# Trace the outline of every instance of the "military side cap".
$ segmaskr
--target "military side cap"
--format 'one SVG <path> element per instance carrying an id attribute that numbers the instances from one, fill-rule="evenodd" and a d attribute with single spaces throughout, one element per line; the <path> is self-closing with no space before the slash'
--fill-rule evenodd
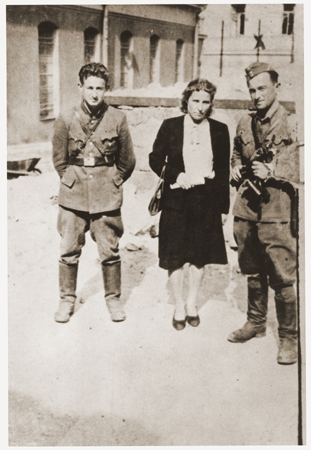
<path id="1" fill-rule="evenodd" d="M 251 64 L 245 69 L 247 81 L 251 80 L 253 78 L 261 73 L 268 72 L 274 72 L 278 76 L 278 72 L 274 69 L 267 63 L 261 62 L 256 62 Z"/>

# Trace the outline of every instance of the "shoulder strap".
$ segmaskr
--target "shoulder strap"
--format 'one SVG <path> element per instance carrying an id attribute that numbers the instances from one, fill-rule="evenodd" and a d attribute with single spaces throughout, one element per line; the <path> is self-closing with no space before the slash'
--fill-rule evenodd
<path id="1" fill-rule="evenodd" d="M 251 121 L 251 126 L 254 139 L 255 143 L 255 148 L 257 149 L 261 147 L 261 144 L 258 138 L 255 127 L 255 115 L 253 115 Z"/>
<path id="2" fill-rule="evenodd" d="M 75 109 L 75 114 L 85 135 L 84 143 L 83 147 L 86 145 L 92 134 L 96 129 L 100 123 L 103 118 L 107 108 L 105 108 L 100 116 L 98 117 L 97 121 L 92 129 L 88 128 L 83 121 L 80 116 L 79 112 L 76 110 Z"/>

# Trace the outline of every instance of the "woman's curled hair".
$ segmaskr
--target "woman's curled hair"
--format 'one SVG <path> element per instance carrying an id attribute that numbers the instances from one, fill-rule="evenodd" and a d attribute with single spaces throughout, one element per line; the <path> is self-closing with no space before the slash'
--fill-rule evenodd
<path id="1" fill-rule="evenodd" d="M 183 91 L 182 96 L 181 103 L 182 103 L 180 108 L 182 112 L 187 113 L 188 111 L 188 101 L 194 91 L 204 91 L 210 94 L 211 100 L 212 105 L 213 105 L 213 101 L 217 88 L 214 84 L 205 79 L 199 78 L 198 78 L 194 80 L 190 82 L 189 82 L 185 90 Z M 212 107 L 211 107 L 208 112 L 208 117 L 212 112 Z"/>

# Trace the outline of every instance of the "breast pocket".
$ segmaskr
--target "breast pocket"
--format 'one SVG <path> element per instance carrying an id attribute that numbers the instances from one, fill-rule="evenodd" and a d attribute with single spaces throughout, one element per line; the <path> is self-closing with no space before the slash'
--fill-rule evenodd
<path id="1" fill-rule="evenodd" d="M 240 134 L 240 138 L 242 146 L 242 154 L 245 159 L 244 163 L 251 158 L 250 157 L 253 155 L 255 148 L 255 143 L 254 138 L 252 133 L 243 132 L 243 130 L 241 130 Z"/>
<path id="2" fill-rule="evenodd" d="M 84 146 L 84 142 L 80 139 L 70 137 L 68 143 L 68 151 L 70 156 L 75 156 L 80 153 Z"/>
<path id="3" fill-rule="evenodd" d="M 102 154 L 108 155 L 116 153 L 118 149 L 118 145 L 119 139 L 116 133 L 107 133 L 99 135 L 95 139 L 96 145 Z"/>
<path id="4" fill-rule="evenodd" d="M 273 136 L 273 144 L 278 147 L 282 145 L 290 145 L 292 141 L 291 140 L 289 136 L 285 134 L 277 134 Z"/>

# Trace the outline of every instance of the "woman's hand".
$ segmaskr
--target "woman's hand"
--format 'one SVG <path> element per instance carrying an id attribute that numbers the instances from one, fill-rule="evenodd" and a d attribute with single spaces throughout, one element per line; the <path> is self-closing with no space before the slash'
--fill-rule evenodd
<path id="1" fill-rule="evenodd" d="M 192 185 L 188 176 L 186 173 L 181 172 L 178 176 L 176 180 L 176 183 L 183 189 L 188 189 L 192 187 Z"/>
<path id="2" fill-rule="evenodd" d="M 261 179 L 265 180 L 268 176 L 270 172 L 270 169 L 263 163 L 258 161 L 254 161 L 252 165 L 252 169 L 255 176 Z"/>

